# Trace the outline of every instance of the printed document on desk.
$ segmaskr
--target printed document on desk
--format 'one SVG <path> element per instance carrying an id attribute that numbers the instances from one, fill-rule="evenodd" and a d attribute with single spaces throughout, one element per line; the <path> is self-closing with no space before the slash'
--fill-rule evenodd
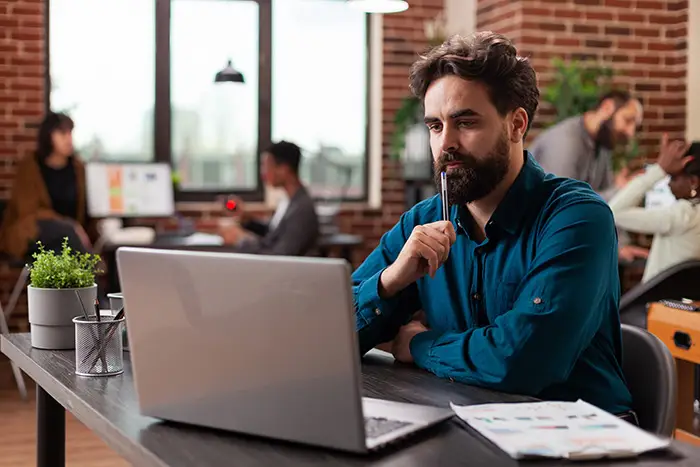
<path id="1" fill-rule="evenodd" d="M 450 405 L 456 414 L 469 425 L 515 459 L 538 457 L 584 460 L 608 457 L 632 457 L 645 452 L 669 447 L 670 440 L 659 438 L 627 422 L 584 401 L 580 400 L 576 402 L 547 402 L 487 404 L 468 406 Z"/>

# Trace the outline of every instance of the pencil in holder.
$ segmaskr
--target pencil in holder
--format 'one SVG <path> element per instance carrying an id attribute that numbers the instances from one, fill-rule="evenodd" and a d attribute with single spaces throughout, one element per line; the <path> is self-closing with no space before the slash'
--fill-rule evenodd
<path id="1" fill-rule="evenodd" d="M 122 330 L 125 318 L 115 320 L 105 316 L 99 321 L 93 316 L 87 318 L 80 316 L 74 318 L 75 328 L 75 344 L 76 374 L 83 376 L 109 376 L 123 373 L 123 353 Z"/>

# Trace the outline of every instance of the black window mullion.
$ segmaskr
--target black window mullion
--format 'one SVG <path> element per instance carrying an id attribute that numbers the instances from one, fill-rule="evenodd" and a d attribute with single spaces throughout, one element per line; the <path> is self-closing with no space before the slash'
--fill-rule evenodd
<path id="1" fill-rule="evenodd" d="M 154 130 L 154 152 L 156 161 L 171 163 L 171 119 L 170 52 L 170 28 L 171 0 L 156 0 L 155 5 L 156 10 L 155 19 L 155 81 Z"/>

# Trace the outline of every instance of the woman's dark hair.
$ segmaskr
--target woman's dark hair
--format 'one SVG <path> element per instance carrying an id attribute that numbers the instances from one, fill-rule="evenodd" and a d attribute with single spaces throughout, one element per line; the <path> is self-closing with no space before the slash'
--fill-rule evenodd
<path id="1" fill-rule="evenodd" d="M 486 30 L 466 37 L 454 35 L 441 45 L 432 49 L 413 64 L 410 71 L 410 88 L 414 95 L 422 100 L 433 81 L 448 75 L 454 75 L 467 80 L 476 80 L 486 85 L 491 101 L 501 116 L 520 107 L 524 109 L 528 116 L 528 130 L 533 121 L 538 104 L 539 94 L 536 78 L 536 73 L 526 58 L 518 56 L 516 49 L 507 37 Z"/>
<path id="2" fill-rule="evenodd" d="M 53 151 L 52 134 L 56 131 L 71 131 L 74 127 L 73 120 L 65 114 L 61 113 L 49 112 L 40 124 L 37 137 L 37 149 L 36 153 L 39 159 L 42 160 L 46 159 Z"/>
<path id="3" fill-rule="evenodd" d="M 693 155 L 695 158 L 686 164 L 684 168 L 683 173 L 687 175 L 692 175 L 700 177 L 700 146 L 694 146 L 689 150 L 688 155 Z"/>

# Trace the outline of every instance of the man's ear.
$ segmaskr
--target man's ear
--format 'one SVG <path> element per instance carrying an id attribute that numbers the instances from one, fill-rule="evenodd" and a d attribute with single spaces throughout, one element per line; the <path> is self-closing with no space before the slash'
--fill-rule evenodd
<path id="1" fill-rule="evenodd" d="M 527 113 L 521 106 L 513 111 L 511 120 L 510 125 L 511 126 L 510 137 L 511 142 L 515 143 L 522 142 L 524 138 L 527 131 L 529 120 Z"/>

